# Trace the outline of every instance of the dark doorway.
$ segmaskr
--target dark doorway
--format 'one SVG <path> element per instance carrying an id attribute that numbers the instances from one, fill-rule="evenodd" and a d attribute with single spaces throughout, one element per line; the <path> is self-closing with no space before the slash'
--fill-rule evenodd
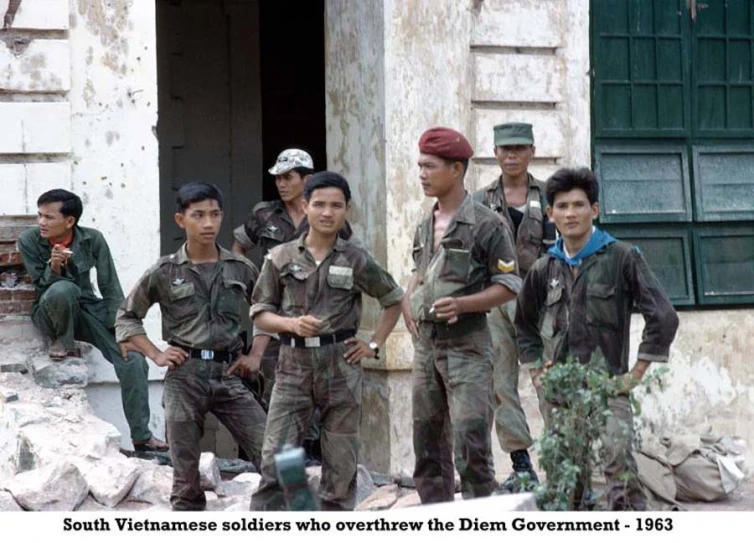
<path id="1" fill-rule="evenodd" d="M 324 0 L 290 1 L 262 0 L 260 4 L 261 72 L 263 115 L 263 157 L 265 172 L 274 162 L 279 152 L 287 148 L 300 148 L 310 152 L 317 170 L 326 170 L 325 59 L 325 11 Z M 270 175 L 266 173 L 263 191 L 264 200 L 277 199 L 277 191 Z"/>
<path id="2" fill-rule="evenodd" d="M 311 152 L 318 170 L 326 165 L 325 118 L 324 0 L 302 2 L 266 0 L 156 0 L 158 93 L 158 131 L 160 152 L 161 246 L 163 254 L 176 250 L 184 238 L 173 220 L 176 190 L 188 180 L 207 180 L 216 183 L 226 195 L 225 216 L 219 242 L 229 248 L 233 226 L 241 224 L 253 206 L 263 199 L 273 199 L 277 196 L 273 180 L 267 171 L 281 150 L 288 147 L 299 147 Z"/>

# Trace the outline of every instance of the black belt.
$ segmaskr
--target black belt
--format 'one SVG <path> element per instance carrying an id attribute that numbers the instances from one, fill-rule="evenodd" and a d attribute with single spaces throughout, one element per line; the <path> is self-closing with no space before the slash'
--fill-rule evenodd
<path id="1" fill-rule="evenodd" d="M 356 329 L 348 329 L 330 334 L 310 337 L 306 338 L 291 334 L 280 334 L 281 344 L 298 348 L 311 348 L 340 343 L 356 335 Z"/>
<path id="2" fill-rule="evenodd" d="M 429 329 L 430 337 L 440 339 L 450 339 L 459 337 L 474 332 L 482 330 L 487 326 L 487 321 L 486 314 L 482 313 L 467 314 L 454 324 L 449 324 L 445 322 L 421 321 L 420 324 Z"/>
<path id="3" fill-rule="evenodd" d="M 227 363 L 233 362 L 237 355 L 237 351 L 202 349 L 196 349 L 187 347 L 173 342 L 169 342 L 170 345 L 181 349 L 185 351 L 189 354 L 189 358 L 213 361 Z"/>

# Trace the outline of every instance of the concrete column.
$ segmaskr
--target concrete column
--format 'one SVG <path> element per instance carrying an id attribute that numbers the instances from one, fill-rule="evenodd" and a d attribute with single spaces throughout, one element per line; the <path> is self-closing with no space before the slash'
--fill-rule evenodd
<path id="1" fill-rule="evenodd" d="M 406 285 L 412 270 L 411 252 L 414 230 L 419 220 L 429 209 L 430 203 L 422 194 L 415 165 L 418 158 L 417 142 L 422 132 L 431 126 L 444 125 L 469 133 L 471 80 L 469 40 L 471 23 L 471 4 L 452 0 L 384 0 L 372 2 L 349 2 L 345 0 L 328 0 L 326 7 L 327 43 L 327 137 L 328 167 L 343 173 L 351 184 L 354 197 L 351 219 L 357 232 L 400 284 Z M 381 360 L 366 364 L 362 433 L 363 442 L 361 461 L 375 471 L 395 473 L 413 471 L 410 374 L 413 352 L 410 338 L 401 321 L 389 340 Z M 362 328 L 366 335 L 373 326 L 378 309 L 375 303 L 366 304 Z"/>

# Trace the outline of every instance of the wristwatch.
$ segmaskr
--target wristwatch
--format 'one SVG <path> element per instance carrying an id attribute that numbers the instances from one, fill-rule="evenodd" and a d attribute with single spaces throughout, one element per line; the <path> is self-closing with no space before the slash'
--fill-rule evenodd
<path id="1" fill-rule="evenodd" d="M 374 357 L 375 359 L 379 359 L 379 347 L 377 343 L 373 341 L 368 344 L 368 346 L 374 353 Z"/>

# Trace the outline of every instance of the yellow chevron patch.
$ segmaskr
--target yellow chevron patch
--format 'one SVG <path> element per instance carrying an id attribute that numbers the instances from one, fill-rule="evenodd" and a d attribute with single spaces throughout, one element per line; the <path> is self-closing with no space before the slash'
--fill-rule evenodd
<path id="1" fill-rule="evenodd" d="M 512 273 L 515 269 L 515 261 L 511 260 L 511 261 L 506 262 L 502 260 L 498 260 L 497 264 L 497 268 L 500 272 L 505 273 Z"/>

